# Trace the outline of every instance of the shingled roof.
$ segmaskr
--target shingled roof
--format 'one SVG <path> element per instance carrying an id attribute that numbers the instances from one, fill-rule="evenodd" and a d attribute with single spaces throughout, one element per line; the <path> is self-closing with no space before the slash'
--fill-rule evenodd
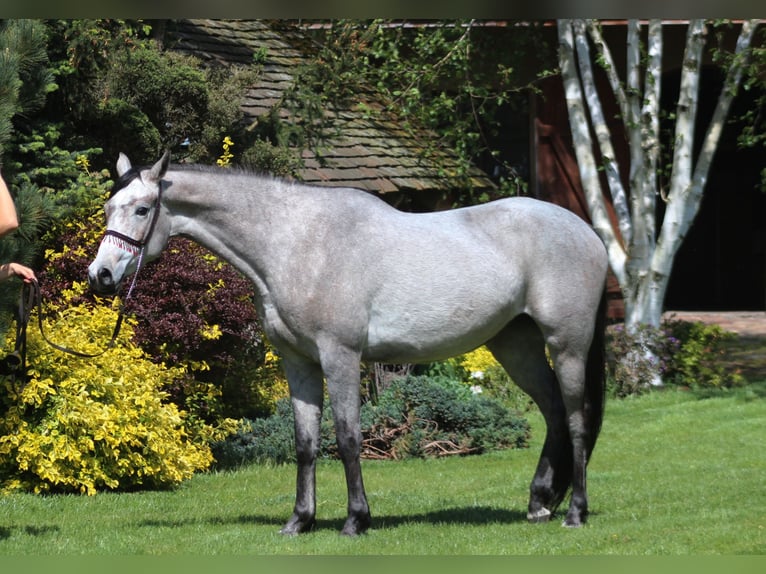
<path id="1" fill-rule="evenodd" d="M 465 176 L 458 177 L 458 159 L 447 150 L 425 153 L 427 140 L 434 136 L 425 130 L 415 133 L 400 127 L 401 122 L 386 113 L 372 92 L 363 96 L 367 106 L 382 111 L 371 117 L 353 109 L 325 110 L 331 122 L 330 135 L 322 147 L 321 160 L 313 151 L 303 150 L 304 168 L 299 171 L 300 179 L 314 184 L 357 187 L 379 194 L 422 192 L 426 195 L 450 196 L 450 192 L 466 186 Z M 256 54 L 263 67 L 257 83 L 247 90 L 242 106 L 248 121 L 253 122 L 279 106 L 284 93 L 291 85 L 298 67 L 306 63 L 317 46 L 296 27 L 281 21 L 184 19 L 172 21 L 167 31 L 171 49 L 194 55 L 204 61 L 227 65 L 251 65 Z M 472 167 L 467 177 L 475 190 L 488 190 L 496 187 L 483 171 Z M 287 117 L 288 111 L 277 109 L 282 117 Z"/>

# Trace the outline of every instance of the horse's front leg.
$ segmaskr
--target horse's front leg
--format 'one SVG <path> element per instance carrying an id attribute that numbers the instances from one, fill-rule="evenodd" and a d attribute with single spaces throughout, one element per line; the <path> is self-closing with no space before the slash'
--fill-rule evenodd
<path id="1" fill-rule="evenodd" d="M 280 532 L 290 536 L 311 530 L 315 523 L 316 505 L 316 491 L 315 482 L 316 460 L 319 449 L 323 394 L 323 377 L 319 365 L 282 358 L 290 391 L 294 416 L 297 465 L 296 498 L 293 514 Z"/>
<path id="2" fill-rule="evenodd" d="M 337 443 L 340 456 L 344 466 L 348 497 L 347 518 L 340 534 L 353 536 L 364 532 L 370 527 L 371 517 L 363 483 L 360 459 L 361 444 L 362 440 L 360 418 L 361 403 L 360 386 L 360 354 L 335 345 L 323 352 L 322 362 L 332 407 Z"/>

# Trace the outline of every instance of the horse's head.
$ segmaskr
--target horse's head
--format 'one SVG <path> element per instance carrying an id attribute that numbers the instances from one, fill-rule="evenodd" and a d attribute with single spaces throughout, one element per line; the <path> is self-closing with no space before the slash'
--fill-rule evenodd
<path id="1" fill-rule="evenodd" d="M 116 292 L 125 278 L 136 271 L 140 263 L 155 259 L 166 246 L 170 231 L 168 222 L 161 217 L 162 206 L 161 202 L 164 176 L 168 167 L 170 157 L 167 151 L 158 162 L 148 169 L 140 169 L 132 167 L 129 159 L 121 152 L 117 164 L 117 173 L 119 177 L 113 188 L 111 197 L 105 206 L 106 224 L 107 230 L 94 260 L 88 268 L 89 284 L 94 291 L 101 294 L 111 294 Z"/>

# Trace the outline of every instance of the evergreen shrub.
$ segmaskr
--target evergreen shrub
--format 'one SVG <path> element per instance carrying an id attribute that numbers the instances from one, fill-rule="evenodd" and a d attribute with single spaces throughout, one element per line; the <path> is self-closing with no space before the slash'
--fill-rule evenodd
<path id="1" fill-rule="evenodd" d="M 507 448 L 523 448 L 528 446 L 529 423 L 515 411 L 509 409 L 496 399 L 474 393 L 459 380 L 442 377 L 410 376 L 396 380 L 380 394 L 377 404 L 369 402 L 362 405 L 361 419 L 363 440 L 362 453 L 363 458 L 386 459 L 472 454 Z M 251 421 L 248 427 L 211 447 L 218 465 L 222 468 L 257 462 L 287 463 L 295 461 L 294 419 L 288 398 L 278 401 L 275 415 Z M 337 450 L 330 408 L 324 408 L 321 427 L 320 457 L 337 458 Z"/>

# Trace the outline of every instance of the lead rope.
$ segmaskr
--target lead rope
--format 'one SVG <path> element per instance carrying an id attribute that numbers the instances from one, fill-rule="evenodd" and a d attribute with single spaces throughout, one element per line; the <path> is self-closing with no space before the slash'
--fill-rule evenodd
<path id="1" fill-rule="evenodd" d="M 117 319 L 110 339 L 106 346 L 100 351 L 95 353 L 85 353 L 53 342 L 45 333 L 42 315 L 42 298 L 38 282 L 35 280 L 29 283 L 25 283 L 23 289 L 29 288 L 35 297 L 29 297 L 33 305 L 37 307 L 38 325 L 40 333 L 45 342 L 55 349 L 69 354 L 83 358 L 93 358 L 101 356 L 114 346 L 120 331 L 124 317 L 125 301 L 121 302 Z M 27 321 L 29 320 L 27 314 Z"/>
<path id="2" fill-rule="evenodd" d="M 127 292 L 121 302 L 117 320 L 110 339 L 105 348 L 95 353 L 84 353 L 53 342 L 45 333 L 42 316 L 42 298 L 38 281 L 34 279 L 23 284 L 21 293 L 17 318 L 17 328 L 15 350 L 0 361 L 0 373 L 16 377 L 20 375 L 25 381 L 27 376 L 26 371 L 26 332 L 32 308 L 36 306 L 38 314 L 38 324 L 41 336 L 50 346 L 60 351 L 83 358 L 93 358 L 101 356 L 114 346 L 122 326 L 126 304 L 130 298 L 137 281 L 138 274 L 142 267 L 145 248 L 153 232 L 157 222 L 161 205 L 162 185 L 160 185 L 154 207 L 154 213 L 148 229 L 143 240 L 138 241 L 115 231 L 107 230 L 105 235 L 115 237 L 129 244 L 139 248 L 137 265 Z"/>
<path id="3" fill-rule="evenodd" d="M 45 332 L 42 316 L 42 298 L 39 284 L 36 279 L 22 285 L 18 308 L 16 314 L 16 334 L 14 351 L 0 361 L 0 374 L 6 375 L 26 381 L 27 377 L 26 351 L 27 343 L 27 331 L 32 309 L 37 308 L 39 331 L 44 341 L 55 349 L 82 358 L 95 358 L 102 355 L 115 346 L 124 319 L 126 302 L 131 297 L 143 259 L 144 249 L 142 248 L 139 254 L 137 267 L 126 295 L 121 302 L 116 322 L 109 341 L 101 351 L 94 353 L 86 353 L 53 342 Z"/>

